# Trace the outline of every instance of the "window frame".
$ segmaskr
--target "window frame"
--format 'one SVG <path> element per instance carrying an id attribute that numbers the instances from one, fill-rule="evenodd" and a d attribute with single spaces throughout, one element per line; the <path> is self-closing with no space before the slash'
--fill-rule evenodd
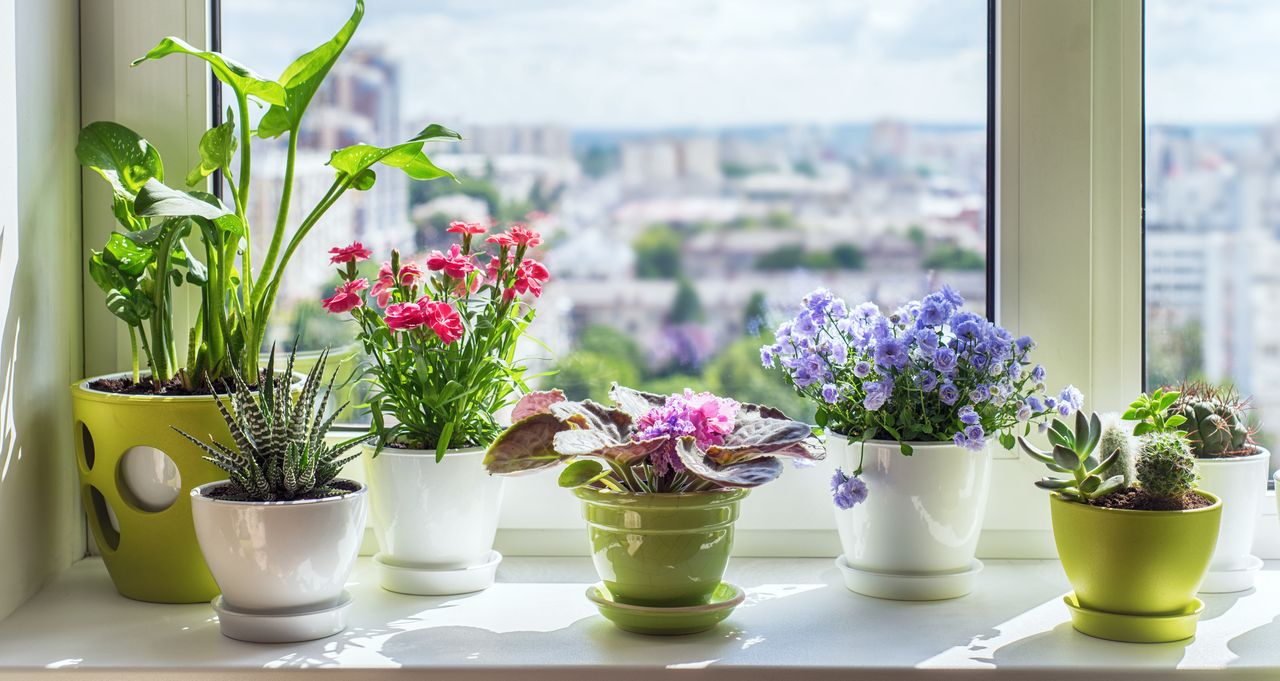
<path id="1" fill-rule="evenodd" d="M 1145 328 L 1142 210 L 1142 0 L 990 0 L 988 87 L 988 310 L 1004 327 L 1039 340 L 1037 352 L 1054 385 L 1072 383 L 1084 391 L 1093 410 L 1118 411 L 1143 385 Z M 158 35 L 179 35 L 196 45 L 212 45 L 219 0 L 101 0 L 82 7 L 83 121 L 112 119 L 148 132 L 178 169 L 194 165 L 195 142 L 211 118 L 216 89 L 201 61 L 168 59 L 129 72 L 128 61 L 152 47 Z M 838 547 L 823 484 L 813 487 L 818 472 L 789 471 L 778 481 L 754 492 L 738 525 L 737 552 L 742 555 L 828 556 Z M 1044 493 L 1029 484 L 1042 473 L 1035 463 L 996 447 L 991 494 L 979 555 L 1000 558 L 1045 558 L 1055 556 Z M 543 475 L 509 480 L 498 549 L 524 555 L 580 553 L 586 550 L 575 501 Z M 87 276 L 84 300 L 86 370 L 91 376 L 128 366 L 128 337 L 106 311 Z M 105 189 L 85 180 L 84 252 L 106 238 L 112 227 Z M 1280 538 L 1260 531 L 1257 555 L 1280 558 Z M 155 106 L 158 92 L 167 93 L 162 106 Z"/>

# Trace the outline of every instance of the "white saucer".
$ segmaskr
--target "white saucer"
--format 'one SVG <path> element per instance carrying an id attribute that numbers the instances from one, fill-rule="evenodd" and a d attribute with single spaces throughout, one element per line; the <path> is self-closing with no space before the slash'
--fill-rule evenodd
<path id="1" fill-rule="evenodd" d="M 1244 567 L 1232 570 L 1210 570 L 1206 575 L 1198 591 L 1200 593 L 1230 593 L 1246 591 L 1253 587 L 1257 574 L 1263 566 L 1263 561 L 1256 556 L 1248 555 Z"/>
<path id="2" fill-rule="evenodd" d="M 497 551 L 491 551 L 485 563 L 456 569 L 437 569 L 400 565 L 389 562 L 380 552 L 373 557 L 377 569 L 380 586 L 387 590 L 408 595 L 437 596 L 456 595 L 480 591 L 494 584 L 497 568 L 504 557 Z"/>
<path id="3" fill-rule="evenodd" d="M 963 596 L 972 591 L 976 577 L 983 570 L 983 563 L 975 559 L 968 569 L 954 572 L 938 573 L 892 573 L 863 570 L 850 566 L 842 554 L 834 562 L 842 573 L 847 588 L 857 593 L 883 599 L 914 601 L 946 600 Z"/>
<path id="4" fill-rule="evenodd" d="M 347 613 L 352 603 L 352 596 L 344 590 L 337 604 L 317 610 L 300 612 L 292 611 L 277 614 L 257 612 L 253 613 L 242 612 L 231 609 L 224 603 L 221 595 L 213 598 L 212 605 L 219 620 L 221 633 L 229 638 L 255 643 L 283 643 L 307 641 L 326 637 L 343 631 L 346 627 Z"/>

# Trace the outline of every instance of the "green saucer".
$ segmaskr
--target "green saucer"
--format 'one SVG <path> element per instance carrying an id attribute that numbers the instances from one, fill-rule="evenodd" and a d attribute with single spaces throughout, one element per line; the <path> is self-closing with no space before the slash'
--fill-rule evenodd
<path id="1" fill-rule="evenodd" d="M 1064 601 L 1070 610 L 1073 626 L 1076 630 L 1093 637 L 1122 642 L 1139 643 L 1164 643 L 1185 640 L 1195 635 L 1198 620 L 1205 607 L 1201 600 L 1195 599 L 1181 612 L 1168 615 L 1137 615 L 1113 613 L 1082 608 L 1073 592 L 1064 597 Z"/>
<path id="2" fill-rule="evenodd" d="M 586 594 L 589 600 L 595 604 L 603 616 L 625 631 L 651 635 L 680 635 L 696 633 L 708 630 L 727 617 L 745 598 L 745 594 L 741 588 L 723 581 L 713 593 L 711 602 L 705 605 L 676 607 L 659 607 L 634 605 L 615 602 L 607 589 L 601 583 L 588 587 Z"/>

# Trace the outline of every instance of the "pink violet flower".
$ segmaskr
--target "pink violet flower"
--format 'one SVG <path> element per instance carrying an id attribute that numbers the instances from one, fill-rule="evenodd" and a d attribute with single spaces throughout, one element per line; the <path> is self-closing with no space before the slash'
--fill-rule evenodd
<path id="1" fill-rule="evenodd" d="M 397 303 L 387 306 L 385 313 L 385 322 L 392 331 L 401 331 L 410 330 L 422 326 L 426 321 L 423 311 L 417 303 Z"/>
<path id="2" fill-rule="evenodd" d="M 417 303 L 426 324 L 446 345 L 454 342 L 462 337 L 464 330 L 460 316 L 451 304 L 441 301 L 432 301 L 424 297 Z"/>
<path id="3" fill-rule="evenodd" d="M 330 313 L 339 314 L 348 312 L 363 304 L 363 299 L 358 293 L 368 287 L 368 281 L 362 278 L 341 284 L 335 291 L 334 295 L 321 301 L 322 307 Z"/>
<path id="4" fill-rule="evenodd" d="M 450 223 L 447 232 L 474 235 L 484 234 L 488 229 L 479 223 L 469 223 L 461 221 L 455 221 Z"/>
<path id="5" fill-rule="evenodd" d="M 660 475 L 684 470 L 684 466 L 675 451 L 675 438 L 691 435 L 702 450 L 723 443 L 726 436 L 732 432 L 740 404 L 732 399 L 718 397 L 708 392 L 696 393 L 686 388 L 684 393 L 669 396 L 662 406 L 652 408 L 638 419 L 632 439 L 637 441 L 665 437 L 672 438 L 670 442 L 652 456 L 651 460 Z"/>
<path id="6" fill-rule="evenodd" d="M 344 247 L 335 247 L 330 249 L 330 264 L 338 264 L 352 262 L 356 262 L 368 260 L 373 253 L 360 242 L 356 241 L 349 245 Z"/>

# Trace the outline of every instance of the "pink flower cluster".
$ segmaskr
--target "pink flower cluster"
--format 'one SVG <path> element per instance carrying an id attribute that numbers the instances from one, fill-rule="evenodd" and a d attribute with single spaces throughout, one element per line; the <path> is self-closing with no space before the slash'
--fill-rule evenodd
<path id="1" fill-rule="evenodd" d="M 394 303 L 385 309 L 385 322 L 392 331 L 406 331 L 424 326 L 430 328 L 444 343 L 449 344 L 461 338 L 464 330 L 461 318 L 454 307 L 447 302 L 430 300 L 425 297 L 414 303 Z"/>
<path id="2" fill-rule="evenodd" d="M 685 389 L 684 393 L 669 396 L 663 405 L 652 409 L 644 414 L 637 420 L 632 439 L 639 441 L 663 437 L 676 437 L 693 436 L 699 448 L 703 449 L 723 443 L 726 436 L 733 431 L 739 403 L 729 398 L 721 398 L 709 392 L 694 393 L 691 389 Z M 670 446 L 664 448 L 652 456 L 652 461 L 658 473 L 664 475 L 671 471 L 680 471 L 685 468 L 676 456 L 673 441 Z"/>

